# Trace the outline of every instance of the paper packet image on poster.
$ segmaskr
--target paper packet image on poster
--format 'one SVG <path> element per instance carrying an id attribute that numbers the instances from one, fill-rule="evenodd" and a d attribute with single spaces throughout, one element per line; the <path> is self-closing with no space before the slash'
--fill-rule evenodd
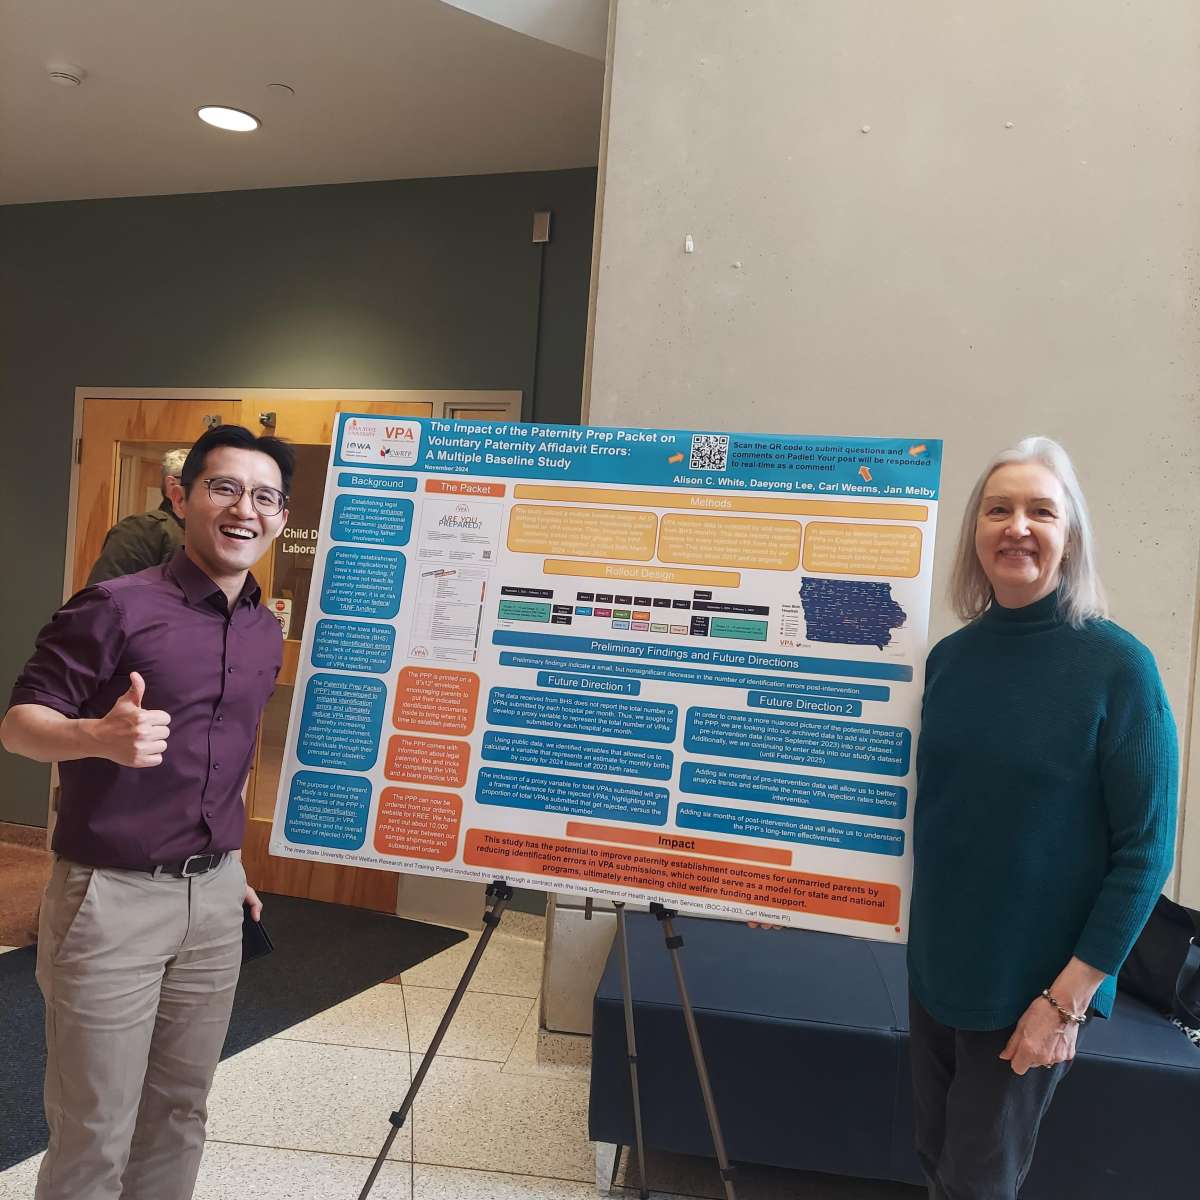
<path id="1" fill-rule="evenodd" d="M 897 941 L 905 941 L 911 874 L 911 816 L 941 463 L 938 440 L 815 437 L 406 418 L 344 413 L 335 432 L 271 844 L 275 855 L 576 893 Z"/>

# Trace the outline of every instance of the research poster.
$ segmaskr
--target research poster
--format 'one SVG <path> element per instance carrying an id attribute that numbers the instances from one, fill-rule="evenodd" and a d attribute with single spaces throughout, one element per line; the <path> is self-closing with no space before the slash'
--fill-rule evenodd
<path id="1" fill-rule="evenodd" d="M 911 871 L 911 816 L 941 457 L 938 440 L 837 438 L 397 418 L 346 413 L 335 431 L 271 847 L 276 855 L 585 894 L 892 940 L 905 940 Z"/>

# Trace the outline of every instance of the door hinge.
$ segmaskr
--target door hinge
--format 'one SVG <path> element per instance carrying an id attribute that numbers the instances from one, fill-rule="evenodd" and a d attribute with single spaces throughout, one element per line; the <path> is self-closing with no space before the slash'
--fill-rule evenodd
<path id="1" fill-rule="evenodd" d="M 75 441 L 74 463 L 81 464 L 82 460 L 82 438 L 78 437 Z"/>

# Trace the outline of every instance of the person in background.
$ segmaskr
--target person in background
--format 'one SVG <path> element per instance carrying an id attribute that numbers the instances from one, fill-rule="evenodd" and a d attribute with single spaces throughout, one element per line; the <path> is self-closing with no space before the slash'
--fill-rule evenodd
<path id="1" fill-rule="evenodd" d="M 156 509 L 126 517 L 111 528 L 106 535 L 101 552 L 87 579 L 88 586 L 168 562 L 183 543 L 183 525 L 173 506 L 173 492 L 177 487 L 188 449 L 171 449 L 163 455 L 161 467 L 162 502 Z"/>
<path id="2" fill-rule="evenodd" d="M 243 905 L 257 921 L 262 907 L 240 863 L 244 813 L 241 791 L 250 767 L 258 724 L 282 661 L 282 633 L 249 570 L 285 525 L 295 453 L 284 442 L 233 425 L 207 431 L 187 453 L 174 503 L 185 524 L 185 544 L 166 564 L 81 590 L 53 615 L 17 681 L 0 730 L 0 742 L 9 752 L 60 765 L 61 795 L 53 841 L 55 860 L 41 910 L 36 977 L 45 999 L 47 1055 L 45 1101 L 50 1142 L 38 1176 L 36 1200 L 121 1197 L 125 1200 L 187 1200 L 192 1194 L 203 1148 L 207 1097 L 227 1028 L 241 961 Z"/>
<path id="3" fill-rule="evenodd" d="M 968 502 L 952 577 L 952 599 L 966 626 L 935 645 L 928 658 L 917 766 L 913 892 L 908 949 L 912 1067 L 917 1147 L 933 1200 L 1014 1200 L 1032 1161 L 1039 1125 L 1072 1059 L 1088 1013 L 1107 1018 L 1113 1005 L 1116 975 L 1156 902 L 1172 861 L 1178 764 L 1175 725 L 1151 651 L 1107 617 L 1086 504 L 1067 452 L 1048 438 L 1032 437 L 994 459 L 981 475 Z"/>

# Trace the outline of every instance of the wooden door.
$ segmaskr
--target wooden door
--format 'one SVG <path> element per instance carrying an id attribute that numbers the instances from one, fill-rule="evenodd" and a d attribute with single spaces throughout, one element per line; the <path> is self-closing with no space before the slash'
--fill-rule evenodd
<path id="1" fill-rule="evenodd" d="M 131 514 L 120 511 L 122 465 L 135 460 L 140 464 L 158 457 L 169 448 L 189 446 L 212 424 L 240 421 L 240 403 L 235 399 L 120 399 L 105 396 L 83 400 L 73 563 L 70 578 L 70 593 L 82 587 L 99 555 L 107 532 L 118 518 Z M 143 488 L 126 489 L 129 495 L 141 495 Z M 131 505 L 134 511 L 144 511 L 140 505 Z"/>

